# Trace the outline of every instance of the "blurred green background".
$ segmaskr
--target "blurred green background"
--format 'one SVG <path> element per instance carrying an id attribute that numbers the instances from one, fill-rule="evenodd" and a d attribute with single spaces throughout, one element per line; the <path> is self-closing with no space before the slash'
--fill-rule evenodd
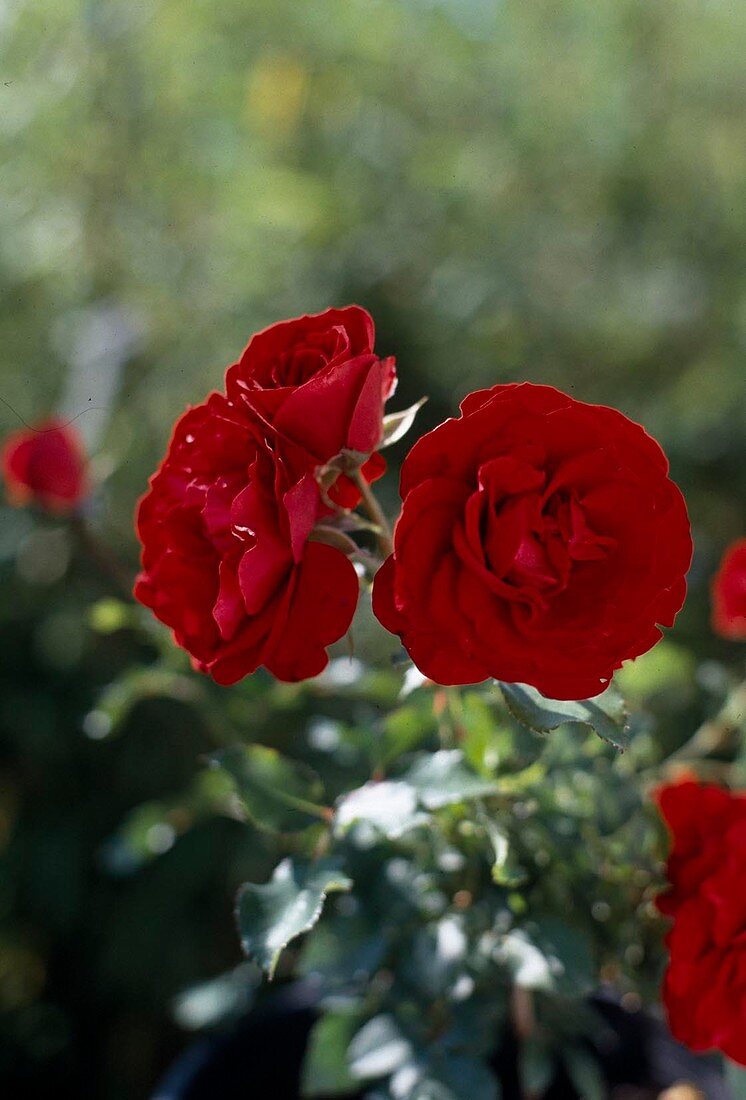
<path id="1" fill-rule="evenodd" d="M 450 415 L 466 390 L 516 378 L 553 383 L 586 400 L 615 404 L 660 437 L 690 504 L 697 547 L 690 598 L 673 638 L 700 659 L 734 653 L 709 633 L 707 584 L 724 543 L 746 531 L 746 127 L 746 5 L 715 0 L 313 0 L 195 0 L 0 0 L 0 426 L 4 433 L 53 410 L 76 417 L 105 485 L 95 504 L 94 523 L 135 569 L 132 510 L 182 408 L 216 387 L 252 331 L 280 318 L 357 300 L 377 319 L 379 352 L 397 356 L 401 381 L 394 408 L 430 393 L 420 429 Z M 109 839 L 128 810 L 186 785 L 209 739 L 190 709 L 154 697 L 143 702 L 121 736 L 108 741 L 88 716 L 101 688 L 124 669 L 153 655 L 136 632 L 91 633 L 85 609 L 108 591 L 56 524 L 2 509 L 0 563 L 0 1072 L 21 1096 L 57 1096 L 61 1080 L 90 1097 L 146 1097 L 161 1069 L 187 1040 L 171 1016 L 171 997 L 239 960 L 230 910 L 234 884 L 261 865 L 263 843 L 224 818 L 185 833 L 163 859 L 130 876 L 106 856 Z M 382 490 L 394 507 L 395 477 Z"/>

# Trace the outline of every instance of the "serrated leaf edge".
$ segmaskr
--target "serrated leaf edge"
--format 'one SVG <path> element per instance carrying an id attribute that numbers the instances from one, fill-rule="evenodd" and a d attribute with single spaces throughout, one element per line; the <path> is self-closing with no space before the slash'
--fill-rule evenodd
<path id="1" fill-rule="evenodd" d="M 353 884 L 351 879 L 340 871 L 338 879 L 332 879 L 321 892 L 319 899 L 308 920 L 298 931 L 273 952 L 266 970 L 269 981 L 273 979 L 282 952 L 292 940 L 309 931 L 319 920 L 327 897 L 332 893 L 346 892 L 352 889 Z M 247 892 L 271 885 L 281 867 L 292 862 L 288 857 L 277 865 L 267 883 L 256 884 L 252 883 L 244 883 L 237 892 L 234 908 L 234 917 L 238 930 L 242 948 L 247 958 L 254 961 L 264 970 L 264 966 L 256 954 L 246 947 L 240 924 L 240 909 L 242 899 Z"/>
<path id="2" fill-rule="evenodd" d="M 516 711 L 514 702 L 507 693 L 503 692 L 503 682 L 496 681 L 506 706 L 513 718 L 524 727 L 542 736 L 548 736 L 563 725 L 577 725 L 590 729 L 601 740 L 608 744 L 621 755 L 626 751 L 626 747 L 617 743 L 605 736 L 595 727 L 591 721 L 580 718 L 568 718 L 553 725 L 542 726 L 538 723 L 530 723 Z M 619 693 L 623 720 L 620 729 L 620 734 L 626 734 L 629 728 L 630 714 L 626 701 Z M 576 702 L 589 702 L 586 700 L 572 700 Z M 550 704 L 553 700 L 547 700 Z M 515 686 L 510 684 L 506 686 Z"/>

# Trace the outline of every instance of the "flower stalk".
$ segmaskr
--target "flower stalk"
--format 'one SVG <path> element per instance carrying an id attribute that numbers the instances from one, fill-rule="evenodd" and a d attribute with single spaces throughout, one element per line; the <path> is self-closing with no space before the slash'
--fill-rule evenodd
<path id="1" fill-rule="evenodd" d="M 390 556 L 393 552 L 393 533 L 387 518 L 364 476 L 358 468 L 354 475 L 354 480 L 361 494 L 363 504 L 370 518 L 377 529 L 379 547 L 384 557 Z"/>

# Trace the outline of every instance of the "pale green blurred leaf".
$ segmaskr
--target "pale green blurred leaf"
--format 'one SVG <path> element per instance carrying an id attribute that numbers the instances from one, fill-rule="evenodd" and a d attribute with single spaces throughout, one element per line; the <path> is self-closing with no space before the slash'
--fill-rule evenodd
<path id="1" fill-rule="evenodd" d="M 522 1091 L 525 1095 L 533 1097 L 541 1097 L 550 1085 L 554 1072 L 554 1062 L 545 1042 L 536 1036 L 532 1034 L 521 1041 L 518 1060 L 518 1068 Z"/>
<path id="2" fill-rule="evenodd" d="M 501 1094 L 499 1083 L 487 1064 L 481 1060 L 449 1052 L 437 1059 L 434 1058 L 422 1078 L 407 1095 L 407 1100 L 478 1100 L 498 1100 Z"/>
<path id="3" fill-rule="evenodd" d="M 347 1060 L 347 1048 L 358 1026 L 358 1021 L 355 1016 L 329 1013 L 316 1022 L 310 1034 L 302 1068 L 301 1092 L 304 1097 L 330 1096 L 350 1093 L 356 1086 L 356 1081 L 348 1069 Z"/>
<path id="4" fill-rule="evenodd" d="M 196 1031 L 222 1024 L 228 1019 L 245 1014 L 252 1006 L 256 987 L 260 979 L 259 971 L 250 963 L 244 963 L 231 970 L 207 981 L 198 983 L 184 990 L 174 998 L 172 1009 L 175 1021 L 185 1030 Z"/>
<path id="5" fill-rule="evenodd" d="M 83 725 L 85 732 L 93 739 L 97 740 L 117 732 L 124 723 L 135 706 L 145 699 L 162 697 L 186 704 L 196 704 L 202 699 L 201 684 L 193 678 L 163 667 L 132 667 L 105 688 L 99 696 L 95 706 L 84 718 Z"/>
<path id="6" fill-rule="evenodd" d="M 509 887 L 517 886 L 525 880 L 525 872 L 516 864 L 507 833 L 503 827 L 485 812 L 478 815 L 492 846 L 494 855 L 491 872 L 493 882 L 497 885 Z"/>
<path id="7" fill-rule="evenodd" d="M 436 731 L 436 723 L 433 715 L 431 699 L 427 698 L 410 702 L 396 709 L 385 718 L 383 725 L 382 741 L 379 757 L 381 766 L 386 767 L 404 753 L 411 750 L 429 736 L 434 735 Z"/>
<path id="8" fill-rule="evenodd" d="M 607 1093 L 605 1081 L 598 1061 L 590 1054 L 578 1048 L 572 1048 L 563 1052 L 566 1067 L 571 1080 L 582 1100 L 605 1100 Z"/>
<path id="9" fill-rule="evenodd" d="M 631 661 L 627 662 L 615 675 L 615 682 L 628 698 L 643 700 L 662 691 L 674 691 L 678 693 L 692 693 L 696 663 L 694 655 L 668 638 L 664 638 L 653 649 Z"/>
<path id="10" fill-rule="evenodd" d="M 332 912 L 316 927 L 306 943 L 300 958 L 298 967 L 300 974 L 310 977 L 313 982 L 321 981 L 325 991 L 332 991 L 364 988 L 372 975 L 382 962 L 388 946 L 388 942 L 379 923 L 372 920 L 366 921 L 356 914 Z"/>
<path id="11" fill-rule="evenodd" d="M 356 823 L 363 822 L 371 826 L 379 833 L 389 839 L 397 839 L 410 830 L 427 822 L 428 818 L 418 807 L 418 793 L 410 783 L 399 781 L 369 782 L 340 799 L 337 805 L 334 820 L 334 828 L 337 833 L 343 833 Z"/>
<path id="12" fill-rule="evenodd" d="M 409 1040 L 404 1034 L 394 1017 L 388 1014 L 382 1014 L 371 1019 L 357 1032 L 349 1046 L 347 1055 L 350 1072 L 356 1080 L 373 1079 L 390 1075 L 410 1061 L 413 1055 L 412 1046 Z"/>
<path id="13" fill-rule="evenodd" d="M 306 766 L 282 756 L 275 749 L 255 744 L 246 746 L 235 746 L 215 754 L 211 759 L 212 766 L 224 770 L 233 778 L 240 802 L 249 818 L 260 828 L 278 832 L 293 832 L 309 828 L 327 815 L 320 801 L 323 789 L 320 779 Z"/>
<path id="14" fill-rule="evenodd" d="M 726 1057 L 724 1060 L 724 1070 L 727 1083 L 733 1095 L 733 1100 L 746 1100 L 746 1068 L 737 1064 Z"/>
<path id="15" fill-rule="evenodd" d="M 99 634 L 106 635 L 136 624 L 138 618 L 137 609 L 114 597 L 108 597 L 97 601 L 89 610 L 89 622 L 92 629 Z"/>
<path id="16" fill-rule="evenodd" d="M 532 943 L 540 949 L 548 963 L 553 987 L 557 992 L 570 996 L 577 997 L 589 992 L 594 988 L 596 980 L 594 964 L 587 937 L 575 927 L 556 917 L 548 916 L 531 922 L 527 927 Z"/>
<path id="17" fill-rule="evenodd" d="M 492 794 L 497 790 L 497 782 L 480 777 L 466 763 L 460 750 L 440 750 L 433 753 L 421 753 L 402 778 L 416 790 L 421 802 L 427 809 L 435 810 L 444 806 Z"/>

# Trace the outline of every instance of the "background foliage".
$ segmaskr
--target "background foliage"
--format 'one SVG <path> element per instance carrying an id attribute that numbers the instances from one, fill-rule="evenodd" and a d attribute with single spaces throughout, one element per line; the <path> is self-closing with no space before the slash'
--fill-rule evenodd
<path id="1" fill-rule="evenodd" d="M 557 384 L 580 398 L 616 404 L 662 439 L 690 504 L 697 545 L 690 598 L 672 639 L 636 672 L 641 714 L 656 713 L 659 750 L 683 741 L 717 697 L 737 650 L 713 639 L 707 626 L 707 580 L 726 540 L 743 533 L 746 317 L 744 279 L 746 153 L 742 72 L 746 9 L 736 4 L 624 0 L 492 4 L 484 0 L 230 0 L 183 5 L 171 0 L 2 0 L 0 11 L 0 420 L 5 432 L 54 408 L 78 419 L 105 483 L 92 519 L 134 569 L 132 506 L 163 449 L 174 415 L 214 386 L 254 329 L 281 317 L 357 299 L 378 321 L 380 351 L 399 357 L 399 407 L 430 393 L 420 429 L 451 414 L 464 391 L 501 380 L 529 379 Z M 200 1017 L 200 1001 L 172 999 L 240 961 L 230 908 L 237 884 L 264 878 L 276 854 L 268 835 L 211 810 L 224 793 L 194 765 L 235 727 L 302 758 L 334 737 L 321 718 L 342 722 L 340 785 L 360 766 L 357 730 L 368 727 L 373 702 L 348 700 L 344 714 L 326 714 L 314 691 L 274 689 L 260 676 L 227 697 L 187 674 L 183 660 L 114 605 L 89 606 L 110 592 L 59 525 L 4 509 L 0 518 L 0 859 L 0 1072 L 31 1095 L 47 1095 L 64 1079 L 86 1096 L 142 1097 Z M 393 474 L 382 490 L 395 502 Z"/>

